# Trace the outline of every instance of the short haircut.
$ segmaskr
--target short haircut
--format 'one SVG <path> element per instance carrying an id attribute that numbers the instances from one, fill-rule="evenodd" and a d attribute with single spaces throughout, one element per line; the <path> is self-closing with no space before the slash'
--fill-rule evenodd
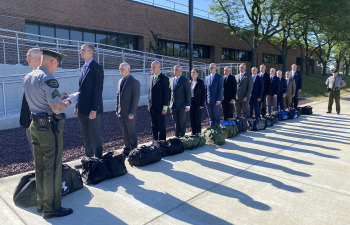
<path id="1" fill-rule="evenodd" d="M 31 49 L 30 50 L 29 48 L 28 53 L 31 52 L 33 54 L 37 56 L 42 56 L 43 55 L 41 50 L 40 52 L 40 48 L 33 48 Z"/>
<path id="2" fill-rule="evenodd" d="M 246 67 L 246 64 L 245 63 L 241 63 L 240 66 Z"/>
<path id="3" fill-rule="evenodd" d="M 178 64 L 173 67 L 176 67 L 182 69 L 182 66 Z"/>
<path id="4" fill-rule="evenodd" d="M 212 63 L 208 66 L 210 67 L 211 66 L 217 68 L 216 64 L 214 63 Z"/>
<path id="5" fill-rule="evenodd" d="M 262 66 L 266 68 L 266 65 L 264 64 L 259 65 Z"/>
<path id="6" fill-rule="evenodd" d="M 58 61 L 56 58 L 48 55 L 42 55 L 41 63 L 42 62 L 47 62 L 53 60 L 53 59 Z"/>
<path id="7" fill-rule="evenodd" d="M 154 61 L 150 64 L 153 65 L 151 64 L 156 65 L 162 66 L 161 65 L 161 63 L 157 60 Z"/>
<path id="8" fill-rule="evenodd" d="M 292 64 L 292 68 L 294 66 L 298 67 L 297 66 L 296 64 Z"/>
<path id="9" fill-rule="evenodd" d="M 129 68 L 130 70 L 130 65 L 128 63 L 124 62 L 120 64 L 119 68 L 122 67 Z"/>
<path id="10" fill-rule="evenodd" d="M 287 72 L 290 76 L 290 72 L 288 71 L 287 70 L 285 74 L 287 74 Z"/>
<path id="11" fill-rule="evenodd" d="M 226 67 L 223 69 L 229 69 L 227 70 L 231 71 L 231 67 Z"/>
<path id="12" fill-rule="evenodd" d="M 277 73 L 281 72 L 279 73 L 283 74 L 281 70 L 278 70 Z"/>
<path id="13" fill-rule="evenodd" d="M 192 71 L 194 71 L 199 74 L 199 70 L 195 68 L 193 68 Z"/>
<path id="14" fill-rule="evenodd" d="M 88 47 L 90 51 L 91 50 L 93 54 L 94 52 L 94 46 L 90 44 L 86 43 L 87 44 L 82 44 Z"/>
<path id="15" fill-rule="evenodd" d="M 252 67 L 252 71 L 253 69 L 256 70 L 254 69 L 258 70 L 257 67 Z"/>
<path id="16" fill-rule="evenodd" d="M 276 73 L 276 69 L 275 68 L 271 68 L 270 70 L 274 70 Z"/>

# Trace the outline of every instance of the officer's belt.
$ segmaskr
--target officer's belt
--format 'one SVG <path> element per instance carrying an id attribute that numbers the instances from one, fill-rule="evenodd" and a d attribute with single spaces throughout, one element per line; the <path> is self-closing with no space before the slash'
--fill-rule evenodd
<path id="1" fill-rule="evenodd" d="M 340 88 L 330 88 L 330 91 L 336 91 L 340 90 Z"/>
<path id="2" fill-rule="evenodd" d="M 42 116 L 38 116 L 35 114 L 31 114 L 32 119 L 35 121 L 40 123 L 41 122 L 40 120 L 44 117 Z M 54 122 L 55 120 L 55 119 L 54 115 L 46 115 L 46 118 L 47 122 Z"/>

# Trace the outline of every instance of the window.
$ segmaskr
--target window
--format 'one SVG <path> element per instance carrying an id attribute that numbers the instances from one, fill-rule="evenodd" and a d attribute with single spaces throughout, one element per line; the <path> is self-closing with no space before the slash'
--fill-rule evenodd
<path id="1" fill-rule="evenodd" d="M 316 61 L 316 66 L 318 67 L 322 67 L 322 65 L 321 61 Z"/>
<path id="2" fill-rule="evenodd" d="M 222 48 L 222 59 L 225 60 L 242 61 L 251 61 L 252 52 L 250 51 L 236 49 L 226 48 Z"/>
<path id="3" fill-rule="evenodd" d="M 282 64 L 282 60 L 281 55 L 277 55 L 265 53 L 263 53 L 263 57 L 262 61 L 263 63 L 267 63 Z"/>
<path id="4" fill-rule="evenodd" d="M 158 54 L 173 56 L 178 56 L 187 57 L 188 55 L 188 44 L 186 43 L 170 41 L 171 40 L 158 40 L 157 46 L 158 50 Z M 193 47 L 193 57 L 198 58 L 210 58 L 210 46 L 194 44 Z"/>
<path id="5" fill-rule="evenodd" d="M 85 28 L 78 29 L 74 27 L 71 27 L 53 24 L 41 23 L 43 22 L 26 21 L 26 32 L 32 34 L 41 35 L 63 39 L 75 40 L 70 43 L 76 45 L 76 41 L 80 41 L 105 44 L 136 50 L 138 49 L 138 37 L 133 35 L 116 33 L 112 32 L 95 31 L 90 29 L 83 29 Z M 28 34 L 27 39 L 40 41 L 38 37 Z M 42 41 L 48 42 L 55 43 L 55 39 L 46 38 L 42 38 L 41 42 Z M 57 42 L 60 44 L 69 44 L 69 41 L 63 41 L 61 40 Z"/>

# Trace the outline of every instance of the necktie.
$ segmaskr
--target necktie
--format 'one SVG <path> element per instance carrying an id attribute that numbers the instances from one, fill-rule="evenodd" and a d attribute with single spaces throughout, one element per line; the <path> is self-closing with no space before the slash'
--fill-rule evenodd
<path id="1" fill-rule="evenodd" d="M 123 88 L 126 80 L 127 79 L 123 78 L 120 85 L 120 93 L 122 93 Z"/>
<path id="2" fill-rule="evenodd" d="M 273 80 L 273 75 L 271 78 L 271 84 Z"/>
<path id="3" fill-rule="evenodd" d="M 174 90 L 178 81 L 178 78 L 175 78 L 174 81 L 173 88 Z"/>
<path id="4" fill-rule="evenodd" d="M 213 79 L 214 75 L 211 75 L 211 79 L 210 84 L 211 86 Z"/>
<path id="5" fill-rule="evenodd" d="M 155 77 L 154 75 L 153 84 L 154 85 L 157 79 L 156 75 Z"/>
<path id="6" fill-rule="evenodd" d="M 81 75 L 81 81 L 85 79 L 84 78 L 86 74 L 85 75 L 87 66 L 85 63 L 82 68 Z"/>
<path id="7" fill-rule="evenodd" d="M 263 73 L 261 73 L 260 75 L 261 79 L 263 77 Z"/>

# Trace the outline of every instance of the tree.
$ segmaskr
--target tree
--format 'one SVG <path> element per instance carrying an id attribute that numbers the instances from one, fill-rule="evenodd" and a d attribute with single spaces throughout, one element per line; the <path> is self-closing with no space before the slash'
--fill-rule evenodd
<path id="1" fill-rule="evenodd" d="M 157 46 L 158 42 L 158 37 L 162 35 L 161 34 L 157 34 L 153 32 L 153 31 L 148 28 L 152 35 L 152 38 L 153 40 L 149 41 L 149 45 L 148 49 L 150 53 L 152 51 L 157 54 L 159 53 L 159 51 Z M 155 42 L 155 45 L 153 45 L 153 41 Z"/>

